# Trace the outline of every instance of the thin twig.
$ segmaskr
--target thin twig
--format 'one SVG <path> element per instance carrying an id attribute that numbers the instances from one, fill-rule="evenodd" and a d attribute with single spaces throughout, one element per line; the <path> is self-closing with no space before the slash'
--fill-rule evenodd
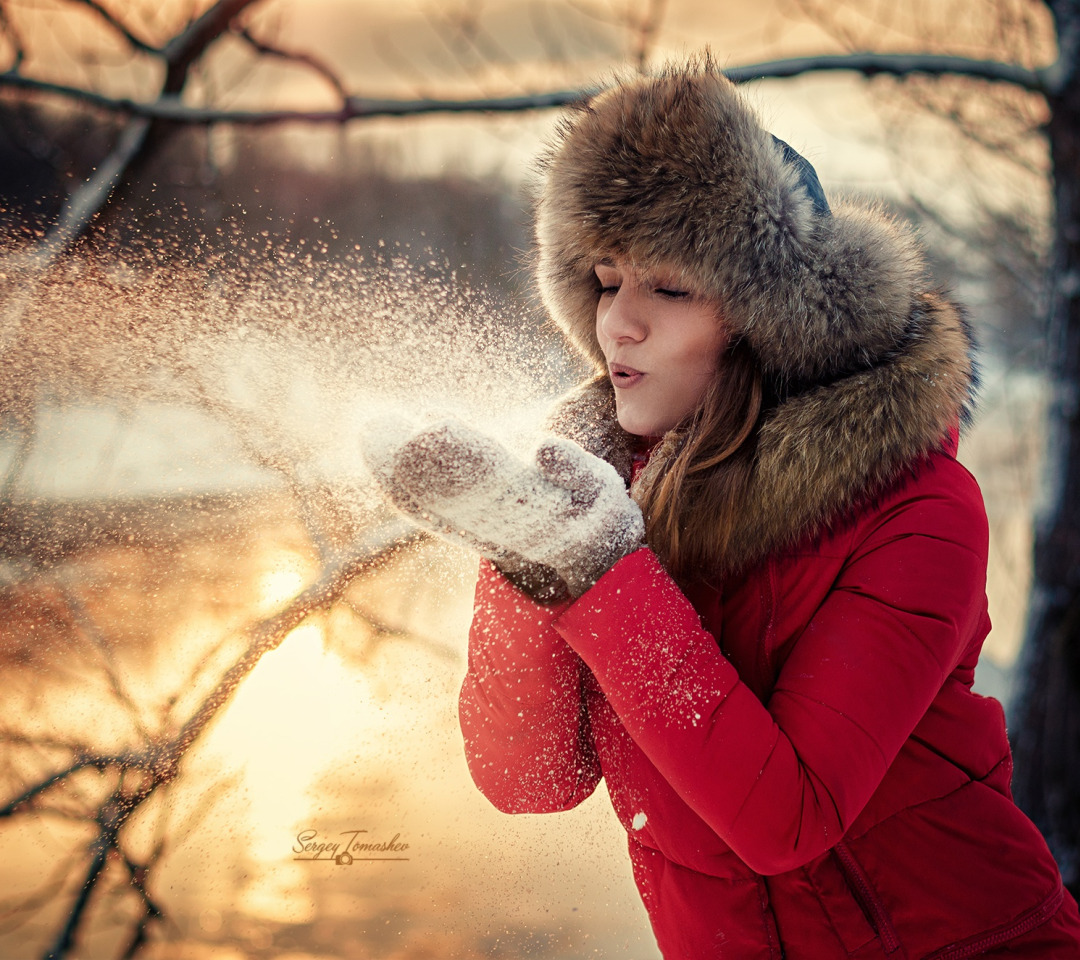
<path id="1" fill-rule="evenodd" d="M 9 263 L 13 268 L 26 270 L 29 275 L 21 290 L 23 296 L 12 301 L 18 313 L 9 309 L 5 318 L 5 327 L 21 319 L 36 290 L 34 281 L 54 264 L 57 259 L 86 228 L 121 181 L 131 163 L 144 147 L 152 123 L 149 117 L 133 116 L 123 128 L 112 151 L 96 168 L 94 174 L 72 192 L 64 206 L 60 218 L 41 242 L 28 250 L 13 256 Z"/>
<path id="2" fill-rule="evenodd" d="M 78 928 L 95 887 L 107 864 L 109 852 L 115 847 L 116 834 L 126 817 L 122 815 L 118 822 L 112 817 L 106 820 L 104 813 L 98 835 L 90 845 L 92 857 L 83 882 L 79 888 L 66 920 L 51 948 L 43 956 L 43 960 L 59 960 L 67 955 L 73 944 Z"/>
<path id="3" fill-rule="evenodd" d="M 104 634 L 92 617 L 81 600 L 62 579 L 53 579 L 54 585 L 61 595 L 71 615 L 75 625 L 90 642 L 99 655 L 110 689 L 118 703 L 128 711 L 140 735 L 147 741 L 153 738 L 144 725 L 137 705 L 124 683 Z"/>
<path id="4" fill-rule="evenodd" d="M 83 232 L 104 206 L 129 169 L 146 147 L 154 122 L 171 119 L 133 110 L 119 110 L 129 116 L 112 150 L 97 166 L 92 176 L 71 193 L 58 219 L 41 242 L 9 259 L 8 266 L 28 273 L 19 292 L 6 306 L 0 327 L 0 351 L 4 346 L 4 339 L 14 336 L 36 291 L 36 283 Z M 156 52 L 165 60 L 166 72 L 158 102 L 178 103 L 192 66 L 241 13 L 259 0 L 219 0 Z M 50 84 L 25 77 L 14 69 L 0 75 L 0 85 L 58 93 L 79 89 Z M 108 98 L 83 90 L 89 97 L 73 97 L 108 109 Z"/>
<path id="5" fill-rule="evenodd" d="M 220 420 L 234 425 L 237 437 L 244 451 L 255 464 L 280 475 L 284 480 L 297 507 L 299 517 L 316 550 L 320 565 L 333 561 L 334 554 L 322 525 L 319 520 L 310 495 L 294 464 L 294 459 L 286 455 L 270 453 L 254 437 L 259 427 L 254 418 L 235 405 L 231 404 L 208 388 L 199 368 L 190 360 L 178 357 L 175 363 L 177 372 L 190 386 L 200 407 L 217 416 Z"/>
<path id="6" fill-rule="evenodd" d="M 259 54 L 304 66 L 310 69 L 331 86 L 341 100 L 347 99 L 348 95 L 343 83 L 337 75 L 325 62 L 309 53 L 285 50 L 270 44 L 255 37 L 247 27 L 234 27 L 231 32 L 243 40 Z"/>
<path id="7" fill-rule="evenodd" d="M 63 750 L 74 756 L 83 756 L 88 755 L 92 752 L 87 744 L 80 742 L 67 741 L 44 736 L 29 737 L 23 732 L 0 728 L 0 741 L 19 745 Z"/>
<path id="8" fill-rule="evenodd" d="M 134 33 L 128 26 L 96 0 L 70 0 L 68 1 L 91 9 L 115 31 L 121 35 L 127 42 L 131 46 L 139 51 L 156 55 L 161 53 L 160 49 L 150 44 Z"/>
<path id="9" fill-rule="evenodd" d="M 1010 84 L 1039 93 L 1053 92 L 1053 68 L 1030 69 L 1016 64 L 954 56 L 919 53 L 901 54 L 867 53 L 815 56 L 768 61 L 748 66 L 727 68 L 724 72 L 733 82 L 740 83 L 756 79 L 771 79 L 790 78 L 810 72 L 828 72 L 835 71 L 856 72 L 868 77 L 884 74 L 899 76 L 922 74 L 934 76 L 954 75 Z"/>
<path id="10" fill-rule="evenodd" d="M 460 659 L 458 651 L 449 645 L 440 643 L 430 638 L 420 636 L 405 628 L 391 624 L 363 608 L 356 601 L 344 596 L 338 603 L 360 622 L 368 626 L 381 638 L 390 638 L 404 640 L 417 644 L 434 655 L 447 662 L 456 662 Z M 367 660 L 366 656 L 361 658 Z"/>
<path id="11" fill-rule="evenodd" d="M 66 767 L 50 775 L 27 789 L 0 808 L 0 820 L 18 813 L 28 804 L 54 786 L 67 780 L 74 774 L 84 769 L 91 768 L 103 769 L 111 765 L 122 765 L 132 761 L 133 757 L 111 755 L 111 756 L 91 754 L 86 756 L 80 756 Z"/>

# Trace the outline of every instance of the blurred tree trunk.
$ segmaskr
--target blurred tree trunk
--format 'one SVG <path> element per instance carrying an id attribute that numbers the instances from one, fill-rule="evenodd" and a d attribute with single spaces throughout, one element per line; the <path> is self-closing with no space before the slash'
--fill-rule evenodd
<path id="1" fill-rule="evenodd" d="M 1051 389 L 1044 488 L 1048 492 L 1035 531 L 1034 575 L 1018 698 L 1013 715 L 1015 764 L 1014 791 L 1018 802 L 1043 830 L 1060 864 L 1067 885 L 1075 895 L 1080 894 L 1080 86 L 1076 72 L 1080 42 L 1080 0 L 1046 0 L 1055 20 L 1059 45 L 1059 88 L 1047 97 L 1051 115 L 1047 129 L 1054 182 L 1056 214 L 1050 283 L 1049 350 Z"/>

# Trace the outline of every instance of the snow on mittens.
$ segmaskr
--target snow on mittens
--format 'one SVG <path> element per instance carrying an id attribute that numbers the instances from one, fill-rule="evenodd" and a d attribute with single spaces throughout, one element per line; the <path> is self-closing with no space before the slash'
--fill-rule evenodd
<path id="1" fill-rule="evenodd" d="M 365 430 L 364 457 L 379 485 L 397 508 L 425 527 L 445 537 L 461 541 L 496 561 L 515 556 L 554 569 L 574 596 L 580 595 L 619 558 L 642 544 L 645 530 L 640 510 L 629 498 L 622 480 L 610 465 L 563 438 L 548 438 L 539 445 L 534 463 L 523 461 L 493 438 L 457 420 L 445 420 L 419 429 L 401 416 L 392 415 L 370 421 Z"/>

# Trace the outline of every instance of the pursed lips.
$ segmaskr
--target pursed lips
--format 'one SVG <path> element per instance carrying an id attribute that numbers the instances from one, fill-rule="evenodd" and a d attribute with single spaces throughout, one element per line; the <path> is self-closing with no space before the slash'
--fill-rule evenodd
<path id="1" fill-rule="evenodd" d="M 613 363 L 609 363 L 609 376 L 614 386 L 618 388 L 627 388 L 633 386 L 641 381 L 645 377 L 645 373 L 622 364 Z"/>

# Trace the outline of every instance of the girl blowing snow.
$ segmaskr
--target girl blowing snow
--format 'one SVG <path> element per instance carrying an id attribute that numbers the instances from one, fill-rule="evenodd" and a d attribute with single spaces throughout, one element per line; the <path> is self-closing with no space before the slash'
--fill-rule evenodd
<path id="1" fill-rule="evenodd" d="M 970 413 L 974 376 L 970 330 L 957 307 L 930 285 L 920 246 L 906 228 L 866 205 L 828 202 L 809 163 L 768 133 L 708 58 L 614 85 L 567 118 L 546 161 L 536 218 L 539 286 L 552 317 L 602 374 L 559 405 L 532 464 L 463 424 L 448 422 L 418 430 L 391 420 L 378 425 L 368 455 L 374 474 L 397 507 L 429 529 L 466 542 L 483 555 L 459 713 L 472 777 L 492 803 L 508 813 L 559 811 L 578 805 L 605 778 L 659 946 L 667 959 L 1080 957 L 1080 919 L 1044 841 L 1009 796 L 1011 762 L 1001 707 L 970 689 L 980 648 L 990 626 L 986 611 L 987 522 L 979 488 L 955 457 L 958 429 Z"/>

